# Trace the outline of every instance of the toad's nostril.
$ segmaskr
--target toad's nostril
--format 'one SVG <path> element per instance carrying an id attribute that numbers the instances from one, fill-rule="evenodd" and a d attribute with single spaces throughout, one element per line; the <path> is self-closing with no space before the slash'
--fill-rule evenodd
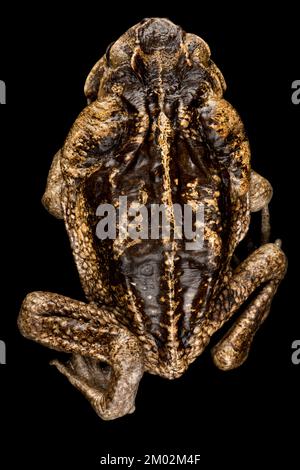
<path id="1" fill-rule="evenodd" d="M 146 53 L 150 53 L 156 50 L 161 49 L 165 49 L 169 51 L 174 51 L 178 48 L 180 44 L 181 34 L 181 29 L 170 21 L 166 19 L 160 18 L 151 18 L 141 23 L 138 33 L 139 40 L 141 49 Z"/>

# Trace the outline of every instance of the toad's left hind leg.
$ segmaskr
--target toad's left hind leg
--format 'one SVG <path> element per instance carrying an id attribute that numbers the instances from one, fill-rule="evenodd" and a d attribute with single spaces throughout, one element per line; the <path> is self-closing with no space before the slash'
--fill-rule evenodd
<path id="1" fill-rule="evenodd" d="M 241 365 L 247 358 L 253 338 L 256 332 L 268 315 L 273 297 L 286 271 L 287 262 L 284 254 L 277 244 L 269 244 L 263 245 L 251 254 L 248 258 L 237 267 L 218 299 L 215 306 L 214 315 L 216 322 L 215 331 L 221 327 L 248 299 L 253 293 L 255 296 L 236 321 L 228 332 L 212 350 L 212 355 L 215 365 L 221 369 L 226 370 L 232 369 Z"/>
<path id="2" fill-rule="evenodd" d="M 97 413 L 102 419 L 111 420 L 134 411 L 134 404 L 139 382 L 143 374 L 143 353 L 138 339 L 122 325 L 118 324 L 111 309 L 93 304 L 87 304 L 56 294 L 48 292 L 31 292 L 25 299 L 22 305 L 18 321 L 19 329 L 24 336 L 50 348 L 72 354 L 70 359 L 66 364 L 56 360 L 52 362 L 89 401 Z"/>

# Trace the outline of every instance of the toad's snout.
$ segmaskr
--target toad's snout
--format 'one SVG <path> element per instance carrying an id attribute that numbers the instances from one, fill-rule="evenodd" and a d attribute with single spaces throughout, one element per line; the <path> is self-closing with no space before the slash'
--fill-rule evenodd
<path id="1" fill-rule="evenodd" d="M 161 49 L 167 50 L 169 52 L 175 52 L 180 45 L 181 39 L 181 28 L 177 26 L 170 21 L 166 19 L 162 18 L 150 18 L 143 21 L 138 31 L 138 35 L 140 46 L 143 51 L 148 54 Z"/>

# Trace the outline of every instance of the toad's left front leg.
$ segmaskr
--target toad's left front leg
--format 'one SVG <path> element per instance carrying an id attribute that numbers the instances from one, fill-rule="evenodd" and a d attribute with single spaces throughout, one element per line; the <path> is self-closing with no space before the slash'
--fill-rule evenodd
<path id="1" fill-rule="evenodd" d="M 262 246 L 251 254 L 246 260 L 239 265 L 228 282 L 228 284 L 222 292 L 216 303 L 213 315 L 215 322 L 215 331 L 221 327 L 249 298 L 253 294 L 255 295 L 228 332 L 212 350 L 212 355 L 215 365 L 221 369 L 226 370 L 232 369 L 241 365 L 246 360 L 255 333 L 268 315 L 273 297 L 286 271 L 287 262 L 284 254 L 277 244 L 273 244 L 269 243 Z"/>

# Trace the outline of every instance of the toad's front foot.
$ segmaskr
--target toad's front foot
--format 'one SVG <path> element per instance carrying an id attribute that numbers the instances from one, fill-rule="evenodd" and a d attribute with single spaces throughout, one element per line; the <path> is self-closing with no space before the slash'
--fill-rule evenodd
<path id="1" fill-rule="evenodd" d="M 26 337 L 53 349 L 72 354 L 71 359 L 65 364 L 55 360 L 51 363 L 56 366 L 60 372 L 64 374 L 74 386 L 84 394 L 100 417 L 105 420 L 111 420 L 133 412 L 135 399 L 139 383 L 143 373 L 143 359 L 142 352 L 138 339 L 123 326 L 118 324 L 111 309 L 81 302 L 56 294 L 45 292 L 33 292 L 26 297 L 22 306 L 18 322 L 21 333 Z"/>

